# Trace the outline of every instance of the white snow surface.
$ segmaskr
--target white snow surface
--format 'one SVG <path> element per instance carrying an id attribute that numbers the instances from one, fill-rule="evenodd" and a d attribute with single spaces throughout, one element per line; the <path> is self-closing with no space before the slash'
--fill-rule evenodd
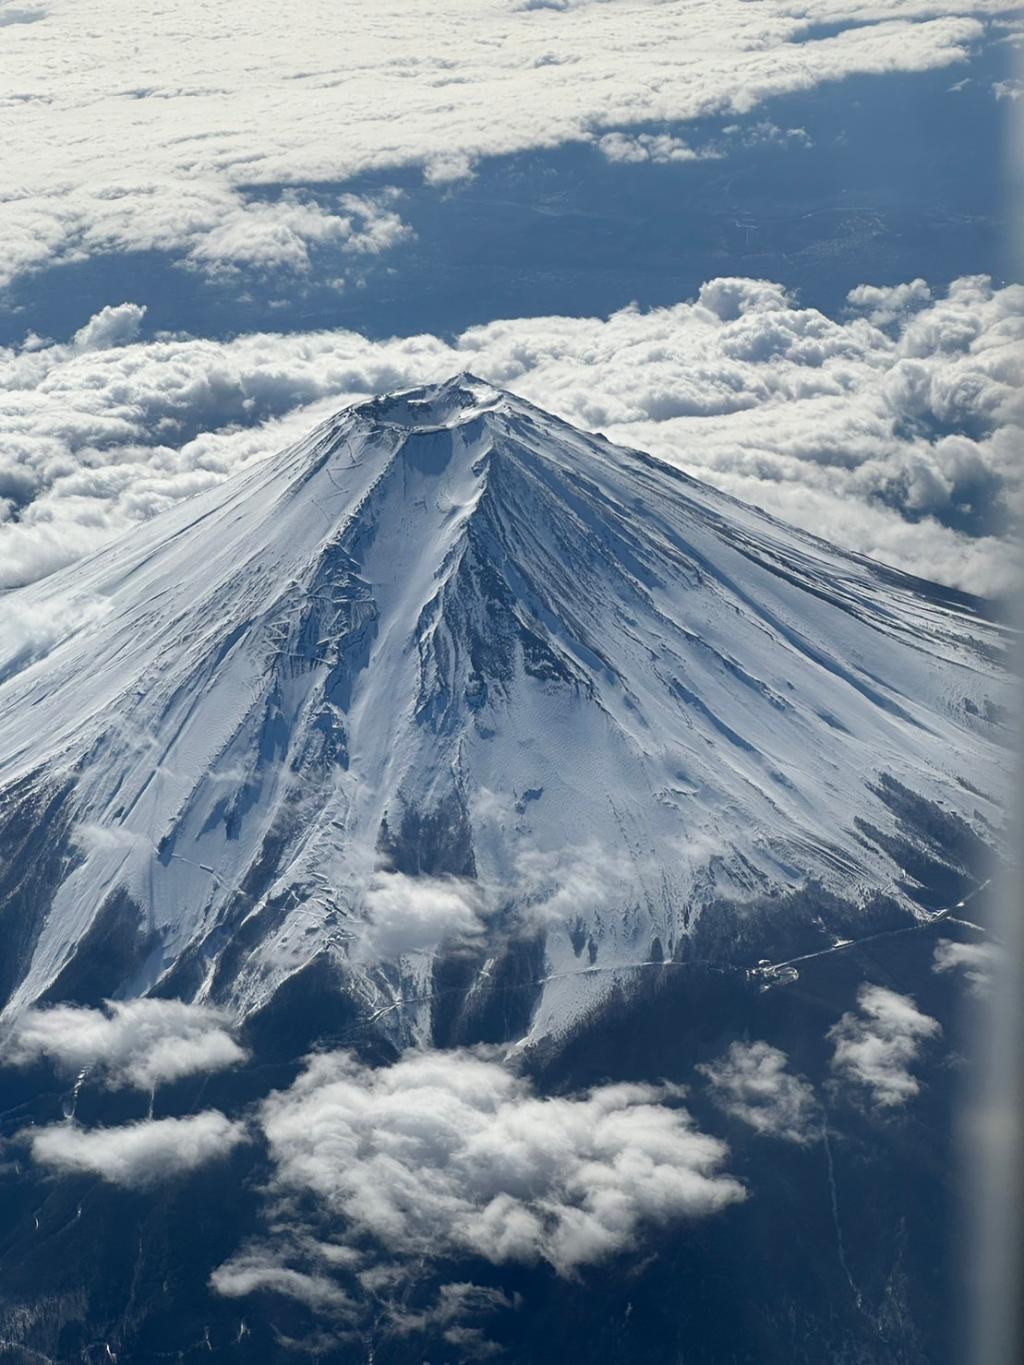
<path id="1" fill-rule="evenodd" d="M 466 374 L 444 384 L 378 399 L 341 412 L 295 446 L 155 519 L 69 569 L 2 599 L 0 611 L 14 626 L 0 650 L 0 816 L 32 792 L 70 783 L 72 850 L 36 915 L 6 1013 L 15 1014 L 52 987 L 113 891 L 124 891 L 138 909 L 146 948 L 111 990 L 126 997 L 160 989 L 185 956 L 194 966 L 189 993 L 246 1014 L 266 1002 L 285 979 L 321 953 L 336 962 L 370 1018 L 415 1037 L 429 1028 L 430 963 L 443 944 L 424 943 L 422 915 L 407 953 L 387 934 L 396 962 L 381 964 L 371 924 L 375 895 L 432 892 L 442 908 L 462 896 L 461 931 L 468 917 L 492 946 L 534 924 L 546 932 L 544 984 L 531 1036 L 563 1030 L 600 999 L 620 967 L 650 960 L 655 937 L 669 957 L 718 904 L 781 896 L 815 881 L 856 907 L 878 892 L 904 898 L 905 869 L 854 822 L 896 833 L 898 819 L 876 790 L 884 773 L 980 830 L 996 825 L 1006 766 L 995 716 L 1004 687 L 1001 632 L 963 600 L 826 545 L 651 459 L 582 432 Z"/>

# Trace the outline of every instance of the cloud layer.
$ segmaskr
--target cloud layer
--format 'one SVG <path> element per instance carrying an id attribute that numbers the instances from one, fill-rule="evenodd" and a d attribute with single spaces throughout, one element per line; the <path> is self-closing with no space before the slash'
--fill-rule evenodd
<path id="1" fill-rule="evenodd" d="M 920 1011 L 912 998 L 883 987 L 865 983 L 857 994 L 859 1013 L 847 1012 L 829 1032 L 834 1042 L 833 1071 L 844 1081 L 867 1091 L 875 1105 L 883 1110 L 903 1106 L 920 1091 L 920 1083 L 910 1070 L 925 1043 L 936 1038 L 942 1031 L 938 1022 Z"/>
<path id="2" fill-rule="evenodd" d="M 922 281 L 895 288 L 859 289 L 850 317 L 834 319 L 791 301 L 779 285 L 749 280 L 711 280 L 693 302 L 646 312 L 630 308 L 608 318 L 532 318 L 471 328 L 450 344 L 429 335 L 374 343 L 354 332 L 260 333 L 230 341 L 177 339 L 135 344 L 136 304 L 105 308 L 67 344 L 0 350 L 0 586 L 19 586 L 95 548 L 115 533 L 298 439 L 325 413 L 349 401 L 471 369 L 576 423 L 651 452 L 818 534 L 926 577 L 978 592 L 1004 591 L 1014 581 L 1010 546 L 989 521 L 1014 520 L 1020 509 L 1024 290 L 973 277 L 954 282 L 945 298 L 933 299 Z"/>
<path id="3" fill-rule="evenodd" d="M 135 342 L 141 310 L 131 302 L 102 310 L 68 344 L 40 344 L 0 351 L 0 589 L 30 581 L 96 547 L 111 535 L 296 440 L 330 410 L 375 393 L 442 378 L 467 367 L 581 426 L 646 450 L 829 539 L 928 578 L 987 594 L 1012 584 L 1011 556 L 998 524 L 1018 517 L 1024 478 L 1019 457 L 1024 411 L 1024 288 L 996 288 L 984 277 L 968 277 L 935 299 L 924 282 L 855 290 L 849 314 L 837 319 L 800 306 L 776 283 L 739 279 L 711 280 L 697 300 L 647 312 L 630 307 L 606 319 L 555 317 L 491 322 L 448 342 L 429 335 L 375 342 L 348 331 L 246 335 L 227 342 L 182 338 Z"/>
<path id="4" fill-rule="evenodd" d="M 108 1001 L 102 1010 L 66 1005 L 28 1010 L 20 1019 L 4 1060 L 19 1067 L 47 1058 L 68 1074 L 95 1073 L 109 1089 L 128 1087 L 151 1091 L 160 1083 L 177 1081 L 187 1076 L 217 1071 L 244 1061 L 246 1054 L 230 1035 L 224 1015 L 218 1010 L 171 1000 L 141 998 L 129 1001 Z"/>
<path id="5" fill-rule="evenodd" d="M 302 187 L 415 164 L 436 184 L 466 175 L 481 157 L 598 138 L 640 124 L 751 110 L 767 98 L 854 74 L 923 70 L 961 61 L 984 32 L 979 19 L 1006 8 L 999 0 L 808 1 L 685 0 L 672 6 L 649 0 L 517 4 L 512 0 L 440 0 L 428 8 L 397 0 L 367 0 L 296 11 L 259 0 L 224 0 L 215 7 L 189 0 L 135 17 L 116 0 L 51 0 L 29 12 L 37 22 L 10 24 L 0 51 L 0 89 L 4 90 L 6 192 L 0 199 L 0 282 L 39 266 L 111 252 L 158 250 L 200 269 L 251 266 L 302 270 L 316 247 L 332 243 L 350 252 L 378 251 L 395 243 L 404 231 L 386 198 L 311 199 Z M 836 26 L 826 37 L 812 32 L 817 22 Z"/>

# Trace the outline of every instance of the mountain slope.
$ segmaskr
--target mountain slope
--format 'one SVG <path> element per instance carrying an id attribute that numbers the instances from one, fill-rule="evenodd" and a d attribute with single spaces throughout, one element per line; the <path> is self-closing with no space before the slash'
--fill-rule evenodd
<path id="1" fill-rule="evenodd" d="M 618 968 L 668 957 L 745 961 L 907 915 L 961 883 L 982 842 L 994 843 L 1004 773 L 999 740 L 1002 635 L 967 600 L 829 547 L 644 456 L 582 433 L 468 375 L 443 385 L 377 400 L 338 414 L 298 445 L 161 516 L 86 560 L 4 601 L 39 644 L 0 662 L 0 931 L 8 949 L 0 974 L 9 1014 L 36 999 L 158 991 L 257 1009 L 302 968 L 325 962 L 366 1019 L 401 1037 L 439 1031 L 438 998 L 454 994 L 465 1025 L 490 984 L 514 978 L 536 981 L 533 1036 L 567 1027 L 609 990 Z"/>

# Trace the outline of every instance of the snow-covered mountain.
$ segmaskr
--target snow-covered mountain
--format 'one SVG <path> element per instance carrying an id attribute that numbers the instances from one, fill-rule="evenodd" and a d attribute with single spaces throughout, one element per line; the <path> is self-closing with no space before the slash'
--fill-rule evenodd
<path id="1" fill-rule="evenodd" d="M 565 1027 L 598 1002 L 628 964 L 695 957 L 739 963 L 915 913 L 997 833 L 1005 763 L 999 744 L 1002 634 L 965 599 L 827 546 L 644 456 L 583 433 L 466 374 L 443 385 L 379 399 L 342 412 L 292 448 L 167 512 L 86 560 L 3 600 L 10 636 L 0 664 L 0 995 L 12 1014 L 33 1000 L 157 992 L 218 1001 L 249 1014 L 310 963 L 327 964 L 366 1020 L 399 1039 L 436 1032 L 440 981 L 465 1020 L 495 981 L 534 981 L 533 1037 Z"/>

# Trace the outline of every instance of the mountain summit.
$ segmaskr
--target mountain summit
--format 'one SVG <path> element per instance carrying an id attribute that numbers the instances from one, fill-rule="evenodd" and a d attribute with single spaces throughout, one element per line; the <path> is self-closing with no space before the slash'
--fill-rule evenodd
<path id="1" fill-rule="evenodd" d="M 826 545 L 645 456 L 580 431 L 468 374 L 448 381 L 345 409 L 296 445 L 145 524 L 86 560 L 6 599 L 35 642 L 0 662 L 0 997 L 14 1013 L 32 1001 L 153 992 L 221 1002 L 243 1015 L 263 1007 L 297 973 L 325 970 L 364 1020 L 397 1038 L 423 1037 L 445 1030 L 543 1034 L 569 1026 L 634 965 L 695 960 L 743 965 L 926 913 L 963 885 L 978 841 L 994 842 L 1000 793 L 1001 635 L 969 600 Z M 480 1024 L 491 984 L 529 981 L 529 1010 L 501 1024 Z"/>

